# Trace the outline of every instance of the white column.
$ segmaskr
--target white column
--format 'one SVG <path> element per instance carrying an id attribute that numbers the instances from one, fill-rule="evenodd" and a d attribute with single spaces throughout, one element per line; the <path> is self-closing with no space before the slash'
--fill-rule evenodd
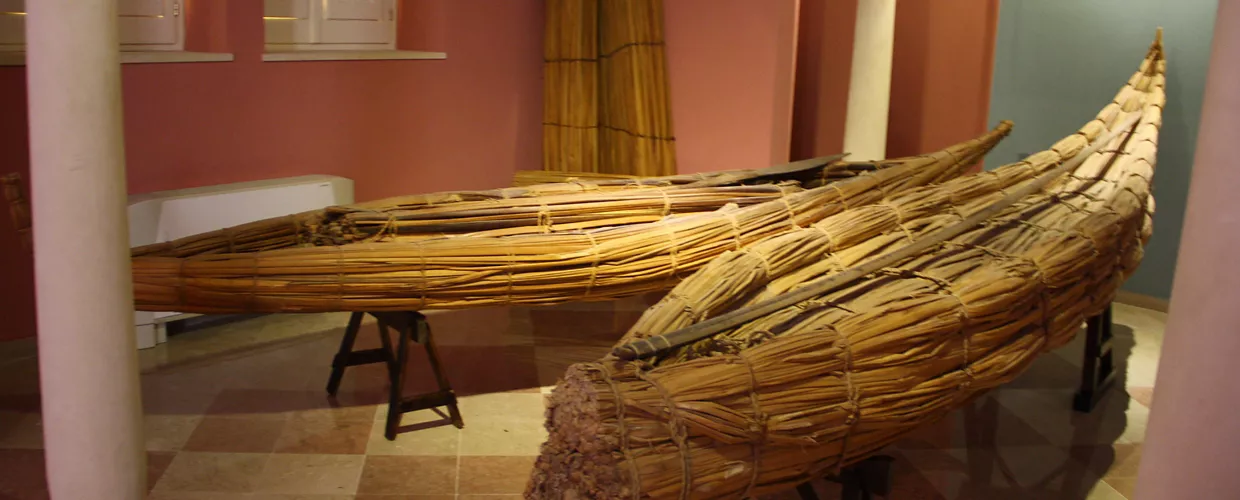
<path id="1" fill-rule="evenodd" d="M 1219 0 L 1187 206 L 1176 267 L 1170 311 L 1155 386 L 1155 394 L 1136 487 L 1136 499 L 1175 499 L 1236 498 L 1240 483 L 1235 464 L 1240 460 L 1240 384 L 1237 380 L 1237 355 L 1240 351 L 1240 271 L 1235 254 L 1240 245 L 1240 201 L 1234 189 L 1240 184 L 1240 158 L 1235 155 L 1236 138 L 1240 136 L 1240 33 L 1240 0 Z M 1190 174 L 1174 164 L 1161 164 L 1159 175 L 1182 176 Z M 1170 88 L 1173 106 L 1175 97 L 1185 95 Z M 1167 64 L 1172 67 L 1178 62 L 1171 56 Z M 1176 33 L 1168 31 L 1167 38 L 1173 40 Z"/>
<path id="2" fill-rule="evenodd" d="M 859 0 L 856 21 L 844 139 L 844 151 L 850 154 L 849 160 L 863 161 L 884 159 L 886 155 L 886 141 L 891 81 L 896 0 Z"/>
<path id="3" fill-rule="evenodd" d="M 131 270 L 129 260 L 117 24 L 117 0 L 36 0 L 27 2 L 27 67 L 34 241 L 39 357 L 47 474 L 52 499 L 139 499 L 145 496 L 145 467 L 137 356 L 133 326 Z"/>

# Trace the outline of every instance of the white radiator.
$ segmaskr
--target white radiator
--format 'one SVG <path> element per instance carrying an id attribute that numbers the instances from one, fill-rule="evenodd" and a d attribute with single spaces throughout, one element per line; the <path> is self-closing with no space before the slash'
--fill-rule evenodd
<path id="1" fill-rule="evenodd" d="M 353 181 L 346 178 L 322 175 L 311 175 L 159 192 L 130 196 L 128 210 L 131 247 L 153 244 L 268 218 L 281 216 L 338 205 L 354 203 Z M 139 349 L 149 348 L 166 341 L 165 323 L 191 316 L 174 312 L 154 312 L 135 311 L 135 322 Z"/>

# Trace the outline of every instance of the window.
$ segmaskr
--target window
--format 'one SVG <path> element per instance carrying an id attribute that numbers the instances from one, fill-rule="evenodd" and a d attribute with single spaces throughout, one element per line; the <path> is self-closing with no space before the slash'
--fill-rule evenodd
<path id="1" fill-rule="evenodd" d="M 183 51 L 185 34 L 181 0 L 118 0 L 118 33 L 121 51 Z M 0 51 L 16 52 L 25 50 L 25 0 L 0 0 Z"/>
<path id="2" fill-rule="evenodd" d="M 396 50 L 396 0 L 264 0 L 264 19 L 266 43 L 266 50 L 270 52 L 343 50 Z"/>

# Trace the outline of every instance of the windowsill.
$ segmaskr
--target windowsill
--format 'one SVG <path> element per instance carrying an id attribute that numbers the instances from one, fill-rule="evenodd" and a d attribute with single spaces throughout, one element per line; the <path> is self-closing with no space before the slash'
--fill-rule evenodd
<path id="1" fill-rule="evenodd" d="M 272 62 L 311 61 L 338 61 L 361 60 L 437 60 L 446 59 L 446 53 L 421 51 L 390 50 L 301 50 L 299 51 L 270 51 L 263 54 L 263 61 Z"/>
<path id="2" fill-rule="evenodd" d="M 120 53 L 120 62 L 124 64 L 159 63 L 223 62 L 234 61 L 234 56 L 230 53 L 219 53 L 172 51 L 124 52 Z M 15 52 L 0 52 L 0 66 L 25 66 L 26 53 L 13 51 Z"/>

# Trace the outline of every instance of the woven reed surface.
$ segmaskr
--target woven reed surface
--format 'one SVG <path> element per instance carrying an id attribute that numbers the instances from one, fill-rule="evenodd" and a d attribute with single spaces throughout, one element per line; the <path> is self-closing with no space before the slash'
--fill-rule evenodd
<path id="1" fill-rule="evenodd" d="M 534 170 L 518 170 L 514 175 L 513 186 L 527 186 L 540 184 L 581 181 L 592 181 L 606 179 L 610 180 L 623 179 L 636 179 L 640 176 L 620 174 L 608 174 L 592 172 L 577 172 Z"/>
<path id="2" fill-rule="evenodd" d="M 764 194 L 760 190 L 738 193 L 727 190 L 697 191 L 694 199 L 666 198 L 659 190 L 687 187 L 706 182 L 749 179 L 756 176 L 769 182 L 792 181 L 814 184 L 854 176 L 871 166 L 863 163 L 824 162 L 819 168 L 783 175 L 763 175 L 776 168 L 643 178 L 582 180 L 578 179 L 483 191 L 458 191 L 402 196 L 272 218 L 137 248 L 130 253 L 136 257 L 186 257 L 209 254 L 254 252 L 299 246 L 338 245 L 364 241 L 394 241 L 476 233 L 501 227 L 511 232 L 541 232 L 587 227 L 592 220 L 596 226 L 633 223 L 652 220 L 665 213 L 679 214 L 713 210 L 731 201 L 765 202 L 779 194 Z"/>
<path id="3" fill-rule="evenodd" d="M 547 0 L 544 47 L 544 127 L 543 167 L 550 171 L 593 172 L 645 176 L 671 175 L 676 168 L 663 33 L 663 8 L 661 0 Z"/>
<path id="4" fill-rule="evenodd" d="M 989 151 L 1011 128 L 1006 122 L 985 135 L 932 154 L 887 162 L 882 165 L 842 163 L 796 174 L 813 176 L 809 181 L 696 188 L 691 184 L 682 187 L 642 189 L 602 194 L 555 195 L 503 200 L 506 208 L 487 213 L 500 218 L 520 207 L 525 224 L 443 238 L 404 239 L 409 227 L 438 226 L 449 224 L 434 205 L 421 209 L 428 217 L 360 212 L 350 220 L 355 226 L 365 222 L 376 229 L 362 233 L 380 242 L 359 242 L 345 245 L 287 248 L 248 253 L 197 254 L 188 257 L 138 256 L 132 260 L 136 309 L 210 313 L 411 310 L 519 303 L 544 304 L 575 300 L 600 300 L 666 289 L 721 253 L 819 221 L 846 208 L 876 201 L 886 194 L 954 177 Z M 587 206 L 597 218 L 574 225 L 572 215 Z"/>
<path id="5" fill-rule="evenodd" d="M 526 492 L 530 498 L 741 498 L 780 491 L 871 455 L 919 425 L 938 418 L 965 401 L 1014 378 L 1039 354 L 1068 342 L 1086 317 L 1100 312 L 1141 259 L 1142 247 L 1151 233 L 1151 181 L 1164 100 L 1165 66 L 1160 42 L 1156 41 L 1136 74 L 1109 105 L 1079 131 L 1019 163 L 888 196 L 878 202 L 840 212 L 802 229 L 778 235 L 720 256 L 673 289 L 663 301 L 649 309 L 620 343 L 673 331 L 734 308 L 752 304 L 895 249 L 979 211 L 1029 179 L 1077 155 L 1092 141 L 1136 113 L 1138 124 L 1035 195 L 1028 196 L 974 228 L 892 268 L 652 360 L 625 363 L 613 358 L 572 366 L 551 397 L 547 426 L 550 432 Z"/>

